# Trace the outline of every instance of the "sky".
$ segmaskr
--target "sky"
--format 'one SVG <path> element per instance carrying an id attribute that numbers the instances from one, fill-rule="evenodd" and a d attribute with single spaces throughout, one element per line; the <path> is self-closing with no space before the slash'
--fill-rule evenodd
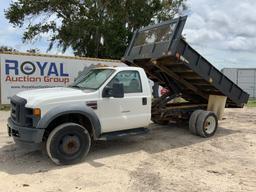
<path id="1" fill-rule="evenodd" d="M 226 68 L 256 68 L 256 1 L 254 0 L 188 0 L 189 11 L 188 12 L 189 16 L 183 33 L 190 44 L 198 51 L 210 61 L 219 69 Z"/>
<path id="2" fill-rule="evenodd" d="M 250 0 L 187 0 L 188 7 L 188 11 L 186 11 L 188 18 L 183 34 L 188 42 L 201 54 L 214 65 L 219 69 L 226 68 L 256 68 L 256 0 Z M 12 47 L 20 51 L 25 51 L 31 48 L 38 48 L 42 53 L 46 52 L 48 46 L 47 35 L 35 42 L 25 43 L 22 42 L 22 29 L 15 28 L 4 18 L 4 9 L 7 9 L 11 0 L 0 0 L 0 45 L 4 45 Z M 47 53 L 54 54 L 62 54 L 60 50 L 56 48 Z M 69 49 L 64 55 L 72 55 L 72 51 Z"/>
<path id="3" fill-rule="evenodd" d="M 46 34 L 44 34 L 41 38 L 36 41 L 27 43 L 23 43 L 22 40 L 22 36 L 24 29 L 16 28 L 14 28 L 12 24 L 8 23 L 8 21 L 5 17 L 4 14 L 4 10 L 6 10 L 9 6 L 9 4 L 13 1 L 11 0 L 0 0 L 0 46 L 3 46 L 2 45 L 14 48 L 22 52 L 26 52 L 27 50 L 32 49 L 38 48 L 39 49 L 41 53 L 46 53 L 48 47 L 49 43 L 48 38 L 50 37 Z M 61 50 L 55 47 L 54 49 L 48 52 L 47 53 L 49 54 L 53 54 L 62 55 L 62 54 Z M 68 55 L 71 56 L 73 55 L 71 49 L 68 49 L 64 55 Z"/>

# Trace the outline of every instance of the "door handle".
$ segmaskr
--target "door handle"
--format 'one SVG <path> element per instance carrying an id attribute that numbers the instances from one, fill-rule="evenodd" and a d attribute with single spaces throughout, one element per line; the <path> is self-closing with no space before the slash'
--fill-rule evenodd
<path id="1" fill-rule="evenodd" d="M 145 97 L 143 98 L 142 99 L 142 105 L 147 105 L 147 98 Z"/>

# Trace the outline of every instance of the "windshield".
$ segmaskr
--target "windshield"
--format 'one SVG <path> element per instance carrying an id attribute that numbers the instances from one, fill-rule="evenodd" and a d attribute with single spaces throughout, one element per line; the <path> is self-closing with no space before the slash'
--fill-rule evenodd
<path id="1" fill-rule="evenodd" d="M 89 71 L 84 78 L 80 78 L 80 80 L 74 83 L 71 87 L 76 87 L 82 89 L 91 89 L 95 90 L 97 89 L 110 77 L 114 70 L 112 69 L 94 69 L 90 71 Z"/>

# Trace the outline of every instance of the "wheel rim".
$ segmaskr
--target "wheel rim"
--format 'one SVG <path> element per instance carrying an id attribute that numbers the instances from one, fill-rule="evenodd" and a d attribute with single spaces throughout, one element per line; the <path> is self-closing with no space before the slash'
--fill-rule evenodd
<path id="1" fill-rule="evenodd" d="M 69 155 L 71 156 L 77 153 L 80 149 L 81 143 L 79 137 L 75 135 L 69 134 L 70 135 L 66 135 L 61 138 L 59 148 L 61 153 L 66 154 L 64 155 Z"/>
<path id="2" fill-rule="evenodd" d="M 209 116 L 206 120 L 204 126 L 204 130 L 207 134 L 211 134 L 215 131 L 216 125 L 216 120 L 213 116 Z"/>

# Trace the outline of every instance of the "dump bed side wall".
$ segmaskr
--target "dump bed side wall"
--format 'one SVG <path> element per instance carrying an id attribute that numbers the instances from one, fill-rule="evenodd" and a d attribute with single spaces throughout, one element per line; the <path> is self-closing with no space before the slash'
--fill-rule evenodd
<path id="1" fill-rule="evenodd" d="M 216 68 L 208 61 L 192 48 L 185 40 L 181 39 L 177 48 L 177 52 L 181 55 L 189 62 L 188 65 L 193 71 L 200 75 L 203 79 L 207 81 L 220 91 L 226 96 L 229 98 L 239 106 L 243 106 L 248 101 L 249 95 L 245 92 L 237 85 L 233 82 Z"/>

